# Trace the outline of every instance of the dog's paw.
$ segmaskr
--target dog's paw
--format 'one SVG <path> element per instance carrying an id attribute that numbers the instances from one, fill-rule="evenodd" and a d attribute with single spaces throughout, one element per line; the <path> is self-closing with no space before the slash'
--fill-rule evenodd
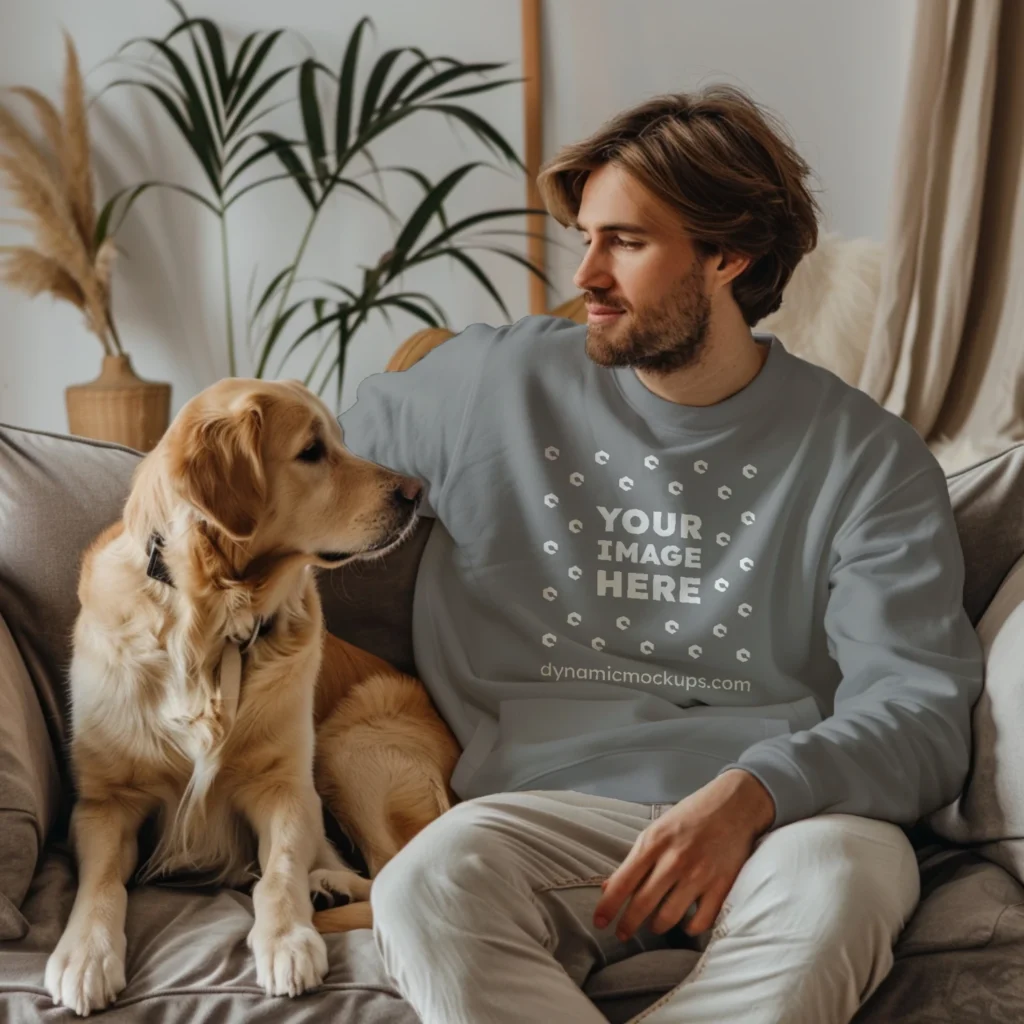
<path id="1" fill-rule="evenodd" d="M 317 912 L 344 905 L 353 901 L 365 901 L 369 899 L 371 882 L 349 869 L 317 869 L 309 873 L 309 891 L 314 908 Z"/>
<path id="2" fill-rule="evenodd" d="M 95 929 L 84 935 L 75 935 L 67 930 L 48 960 L 45 971 L 44 984 L 55 1004 L 67 1007 L 80 1016 L 88 1016 L 91 1012 L 108 1006 L 125 987 L 125 942 L 123 936 L 115 937 L 100 929 Z"/>
<path id="3" fill-rule="evenodd" d="M 258 923 L 249 934 L 248 943 L 254 956 L 258 982 L 270 996 L 284 995 L 296 996 L 309 989 L 317 987 L 327 973 L 328 965 L 326 945 L 321 935 L 308 924 L 297 923 L 283 933 L 272 935 L 262 930 Z"/>

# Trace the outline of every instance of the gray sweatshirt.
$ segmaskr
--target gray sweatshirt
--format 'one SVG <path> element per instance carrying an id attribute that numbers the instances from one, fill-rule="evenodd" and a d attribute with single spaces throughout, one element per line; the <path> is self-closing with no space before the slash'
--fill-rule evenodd
<path id="1" fill-rule="evenodd" d="M 419 568 L 414 601 L 414 649 L 418 672 L 464 750 L 451 783 L 460 798 L 525 789 L 567 789 L 641 802 L 677 802 L 732 766 L 747 769 L 766 786 L 776 805 L 775 827 L 820 813 L 839 812 L 909 823 L 953 798 L 962 786 L 969 760 L 970 712 L 982 683 L 982 649 L 962 606 L 963 559 L 942 470 L 914 428 L 829 372 L 789 354 L 777 337 L 755 335 L 770 351 L 760 373 L 739 393 L 711 407 L 682 406 L 654 396 L 631 370 L 598 367 L 585 356 L 585 328 L 563 319 L 530 316 L 509 327 L 474 325 L 404 372 L 375 374 L 360 384 L 355 405 L 341 417 L 346 443 L 353 453 L 425 481 L 433 528 Z"/>

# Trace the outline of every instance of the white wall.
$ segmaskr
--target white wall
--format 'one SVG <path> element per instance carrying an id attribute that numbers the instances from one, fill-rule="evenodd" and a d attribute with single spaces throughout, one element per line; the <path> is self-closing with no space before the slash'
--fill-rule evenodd
<path id="1" fill-rule="evenodd" d="M 723 79 L 745 86 L 785 118 L 820 180 L 827 227 L 845 234 L 882 237 L 912 25 L 913 0 L 772 0 L 547 0 L 545 6 L 545 153 L 594 129 L 614 111 L 657 93 Z M 119 238 L 127 257 L 117 266 L 115 310 L 121 334 L 140 376 L 173 382 L 172 411 L 227 370 L 218 227 L 213 216 L 172 193 L 150 192 L 139 201 Z M 189 9 L 218 20 L 232 42 L 251 30 L 286 25 L 305 36 L 323 62 L 336 67 L 350 28 L 371 6 L 377 31 L 367 51 L 374 58 L 391 46 L 410 45 L 469 61 L 510 61 L 519 73 L 519 0 L 376 0 L 372 5 L 342 0 L 291 0 L 286 7 L 271 0 L 191 0 Z M 119 72 L 102 62 L 131 36 L 161 34 L 172 21 L 170 8 L 155 0 L 0 0 L 0 85 L 29 84 L 57 98 L 62 74 L 61 26 L 72 32 L 94 93 Z M 0 290 L 0 421 L 59 431 L 66 429 L 63 388 L 97 375 L 101 351 L 70 306 Z M 202 176 L 162 113 L 130 91 L 114 90 L 95 105 L 92 122 L 98 179 L 103 192 L 154 176 L 202 188 Z M 244 338 L 246 295 L 255 264 L 262 282 L 291 260 L 307 210 L 290 183 L 258 190 L 236 206 L 229 221 L 236 325 Z M 372 262 L 390 245 L 387 224 L 363 204 L 342 200 L 320 218 L 304 272 L 356 283 L 359 265 Z M 437 120 L 408 125 L 376 153 L 379 162 L 413 164 L 436 178 L 459 162 L 488 155 Z M 462 270 L 438 265 L 407 282 L 436 296 L 456 327 L 477 320 L 498 321 L 502 313 Z M 351 403 L 359 379 L 382 368 L 393 349 L 418 324 L 400 316 L 391 330 L 380 320 L 363 331 L 351 348 L 341 406 Z M 511 173 L 481 172 L 452 204 L 453 215 L 522 203 L 523 182 Z M 522 151 L 521 96 L 516 86 L 477 98 L 474 104 Z M 526 272 L 493 256 L 483 258 L 515 318 L 527 312 Z M 550 254 L 558 298 L 569 297 L 579 243 L 555 226 Z M 269 126 L 296 132 L 298 111 L 290 105 L 272 115 Z M 406 214 L 416 190 L 398 184 L 388 194 Z M 307 55 L 297 38 L 281 51 L 292 60 Z M 309 364 L 301 359 L 286 366 L 284 376 L 301 376 Z M 16 241 L 16 231 L 0 222 L 0 245 Z M 240 373 L 251 373 L 252 362 L 242 351 Z M 0 221 L 13 215 L 0 195 Z"/>
<path id="2" fill-rule="evenodd" d="M 723 80 L 742 87 L 778 114 L 788 126 L 801 153 L 816 172 L 826 229 L 848 236 L 884 239 L 888 199 L 913 29 L 915 0 L 579 0 L 551 0 L 546 4 L 547 28 L 545 152 L 553 152 L 561 142 L 587 136 L 614 112 L 658 94 Z M 558 280 L 568 290 L 580 247 L 574 237 L 554 224 L 550 235 L 567 249 L 548 246 Z"/>

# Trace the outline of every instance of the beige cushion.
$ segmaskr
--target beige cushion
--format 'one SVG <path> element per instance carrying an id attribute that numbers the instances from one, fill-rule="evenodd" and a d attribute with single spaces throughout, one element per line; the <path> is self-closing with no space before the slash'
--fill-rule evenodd
<path id="1" fill-rule="evenodd" d="M 972 718 L 973 748 L 970 775 L 963 791 L 956 800 L 933 815 L 929 824 L 942 836 L 959 843 L 983 844 L 978 851 L 1024 879 L 1024 746 L 1020 737 L 1024 726 L 1024 557 L 1020 558 L 1004 580 L 977 627 L 986 659 L 984 691 L 974 707 Z"/>
<path id="2" fill-rule="evenodd" d="M 18 910 L 29 887 L 59 800 L 59 776 L 55 754 L 48 736 L 42 712 L 23 661 L 4 621 L 0 617 L 0 941 L 21 938 L 27 930 L 27 924 Z"/>

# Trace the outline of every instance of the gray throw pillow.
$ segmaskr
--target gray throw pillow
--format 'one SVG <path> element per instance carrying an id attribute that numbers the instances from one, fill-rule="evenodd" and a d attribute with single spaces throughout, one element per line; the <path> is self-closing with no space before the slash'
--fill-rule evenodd
<path id="1" fill-rule="evenodd" d="M 0 425 L 0 616 L 5 620 L 24 659 L 44 713 L 55 749 L 62 750 L 67 738 L 66 672 L 70 663 L 73 624 L 78 612 L 77 583 L 81 556 L 88 544 L 109 524 L 119 519 L 140 454 L 117 445 Z"/>
<path id="2" fill-rule="evenodd" d="M 19 909 L 31 882 L 59 801 L 60 787 L 56 757 L 31 680 L 9 630 L 0 617 L 0 941 L 23 938 L 29 928 Z"/>
<path id="3" fill-rule="evenodd" d="M 1024 556 L 1007 575 L 977 627 L 985 655 L 985 686 L 972 712 L 972 763 L 966 784 L 957 799 L 930 816 L 929 823 L 938 834 L 956 843 L 978 845 L 976 851 L 1006 868 L 1024 882 L 1024 748 L 1019 737 L 1024 721 Z"/>

